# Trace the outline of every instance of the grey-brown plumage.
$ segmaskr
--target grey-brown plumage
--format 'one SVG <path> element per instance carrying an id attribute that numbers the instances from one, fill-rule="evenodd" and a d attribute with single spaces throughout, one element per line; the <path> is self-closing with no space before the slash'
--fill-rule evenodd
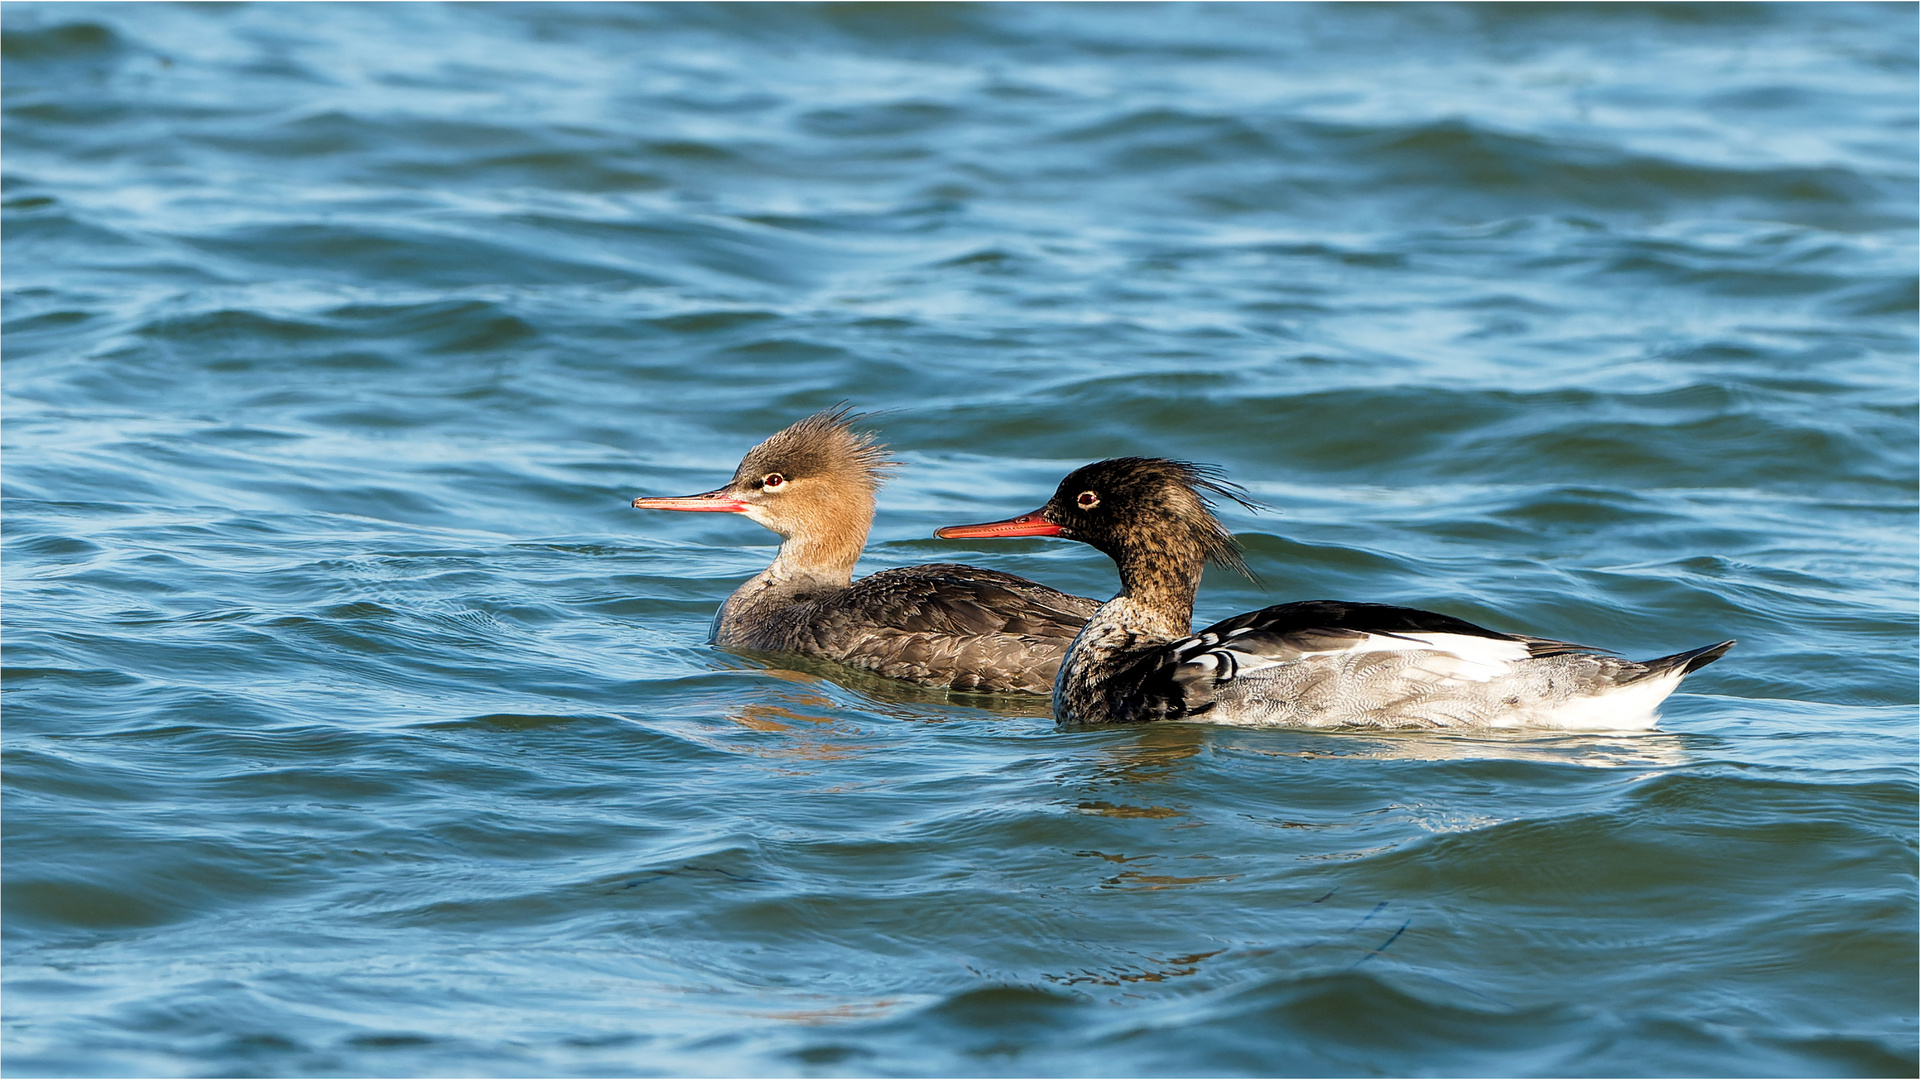
<path id="1" fill-rule="evenodd" d="M 1205 467 L 1161 459 L 1124 458 L 1096 463 L 1070 473 L 1044 508 L 1006 522 L 941 529 L 941 537 L 1055 535 L 1085 541 L 1113 557 L 1120 571 L 1122 591 L 1091 616 L 1063 663 L 1054 691 L 1055 716 L 1064 723 L 1107 724 L 1189 719 L 1218 723 L 1298 726 L 1635 728 L 1653 725 L 1656 707 L 1686 674 L 1724 655 L 1731 641 L 1638 663 L 1602 650 L 1541 638 L 1497 632 L 1443 614 L 1389 605 L 1316 601 L 1282 604 L 1223 620 L 1196 634 L 1190 630 L 1193 602 L 1206 560 L 1241 566 L 1232 538 L 1212 515 L 1208 494 L 1247 502 L 1244 492 Z"/>
<path id="2" fill-rule="evenodd" d="M 839 408 L 805 418 L 748 451 L 728 486 L 698 496 L 634 499 L 636 508 L 741 513 L 783 537 L 775 563 L 732 593 L 715 618 L 710 641 L 723 647 L 819 657 L 922 684 L 966 691 L 1048 693 L 1067 646 L 1098 604 L 1006 573 L 952 563 L 888 569 L 855 582 L 851 576 L 872 524 L 875 492 L 895 465 L 871 435 L 853 430 L 858 416 Z"/>

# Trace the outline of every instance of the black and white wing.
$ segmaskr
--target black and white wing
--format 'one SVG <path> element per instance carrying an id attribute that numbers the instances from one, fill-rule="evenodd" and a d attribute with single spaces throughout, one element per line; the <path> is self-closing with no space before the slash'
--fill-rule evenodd
<path id="1" fill-rule="evenodd" d="M 1504 634 L 1444 614 L 1383 604 L 1308 601 L 1278 605 L 1221 621 L 1144 659 L 1134 674 L 1137 700 L 1157 715 L 1141 719 L 1186 718 L 1248 723 L 1365 723 L 1390 716 L 1406 722 L 1411 702 L 1432 700 L 1435 724 L 1474 722 L 1456 713 L 1496 696 L 1502 680 L 1513 679 L 1527 660 L 1564 654 L 1607 658 L 1605 652 L 1557 641 Z"/>

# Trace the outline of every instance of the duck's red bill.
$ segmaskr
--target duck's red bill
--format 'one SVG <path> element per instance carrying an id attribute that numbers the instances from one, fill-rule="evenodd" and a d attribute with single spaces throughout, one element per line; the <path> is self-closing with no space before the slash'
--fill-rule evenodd
<path id="1" fill-rule="evenodd" d="M 937 529 L 934 537 L 946 539 L 971 538 L 991 538 L 1029 536 L 1056 536 L 1062 532 L 1062 527 L 1044 519 L 1042 510 L 1035 511 L 1002 521 L 968 525 L 950 526 Z"/>
<path id="2" fill-rule="evenodd" d="M 724 488 L 712 492 L 680 497 L 645 497 L 635 498 L 632 503 L 633 508 L 645 509 L 702 512 L 743 512 L 748 509 L 747 505 L 727 493 Z"/>

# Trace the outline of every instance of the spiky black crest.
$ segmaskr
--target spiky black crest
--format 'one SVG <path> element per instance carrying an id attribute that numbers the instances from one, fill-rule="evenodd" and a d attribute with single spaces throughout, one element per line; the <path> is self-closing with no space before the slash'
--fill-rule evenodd
<path id="1" fill-rule="evenodd" d="M 1169 459 L 1128 457 L 1095 462 L 1071 473 L 1061 483 L 1047 509 L 1048 518 L 1068 527 L 1068 534 L 1115 554 L 1114 548 L 1128 532 L 1144 525 L 1149 531 L 1173 530 L 1184 544 L 1252 580 L 1256 580 L 1244 561 L 1239 543 L 1215 516 L 1213 497 L 1227 499 L 1253 511 L 1267 510 L 1239 485 L 1228 480 L 1218 466 Z M 1081 500 L 1090 492 L 1097 501 L 1089 508 Z M 1103 505 L 1113 508 L 1102 514 Z"/>
<path id="2" fill-rule="evenodd" d="M 845 404 L 808 416 L 767 438 L 744 456 L 735 479 L 755 479 L 769 472 L 778 472 L 790 479 L 832 476 L 864 483 L 869 489 L 878 489 L 901 463 L 888 458 L 888 448 L 869 432 L 855 431 L 854 425 L 867 418 L 867 414 L 855 413 Z"/>

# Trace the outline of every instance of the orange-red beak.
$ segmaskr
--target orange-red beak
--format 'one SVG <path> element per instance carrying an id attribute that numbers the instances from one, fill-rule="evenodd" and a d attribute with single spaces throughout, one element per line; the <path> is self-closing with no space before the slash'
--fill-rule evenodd
<path id="1" fill-rule="evenodd" d="M 991 538 L 1029 536 L 1056 536 L 1062 532 L 1062 527 L 1046 520 L 1043 515 L 1043 509 L 1001 521 L 977 524 L 944 527 L 936 530 L 935 537 L 946 539 L 971 538 Z"/>
<path id="2" fill-rule="evenodd" d="M 725 488 L 705 493 L 680 497 L 636 497 L 632 503 L 633 508 L 644 509 L 702 512 L 745 512 L 749 506 L 728 493 Z"/>

